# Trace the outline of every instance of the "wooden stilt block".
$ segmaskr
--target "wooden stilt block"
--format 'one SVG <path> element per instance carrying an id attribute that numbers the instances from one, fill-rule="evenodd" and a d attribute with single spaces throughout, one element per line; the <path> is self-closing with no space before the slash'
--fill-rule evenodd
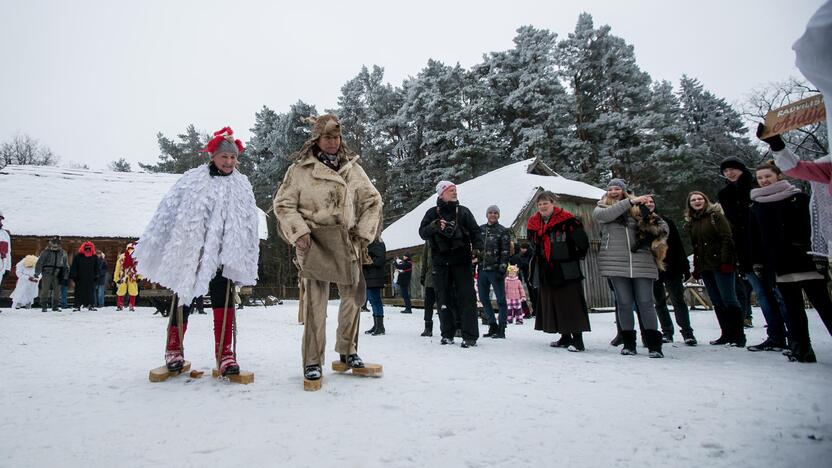
<path id="1" fill-rule="evenodd" d="M 200 378 L 204 375 L 204 371 L 196 370 L 192 370 L 189 375 L 190 375 L 191 378 Z"/>
<path id="2" fill-rule="evenodd" d="M 247 371 L 240 371 L 240 374 L 234 374 L 225 376 L 228 380 L 235 383 L 245 384 L 254 383 L 254 373 Z M 220 375 L 217 369 L 212 369 L 212 376 L 219 379 Z"/>
<path id="3" fill-rule="evenodd" d="M 367 363 L 364 364 L 364 368 L 350 368 L 347 364 L 340 361 L 340 360 L 332 361 L 332 370 L 341 373 L 345 373 L 351 370 L 353 374 L 358 375 L 374 377 L 381 377 L 383 373 L 383 366 L 379 364 Z"/>
<path id="4" fill-rule="evenodd" d="M 317 391 L 321 389 L 323 377 L 319 379 L 315 380 L 304 379 L 304 391 Z"/>
<path id="5" fill-rule="evenodd" d="M 176 376 L 182 373 L 188 372 L 190 370 L 191 364 L 189 361 L 185 361 L 181 370 L 174 372 L 169 371 L 166 366 L 162 366 L 151 370 L 149 373 L 149 380 L 152 382 L 160 382 L 164 381 L 173 376 Z"/>

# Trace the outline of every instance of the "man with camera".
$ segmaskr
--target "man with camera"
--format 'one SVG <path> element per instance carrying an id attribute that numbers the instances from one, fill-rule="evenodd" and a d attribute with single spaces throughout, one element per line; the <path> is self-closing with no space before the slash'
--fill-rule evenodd
<path id="1" fill-rule="evenodd" d="M 437 185 L 437 206 L 428 210 L 421 223 L 419 233 L 422 238 L 429 242 L 432 255 L 432 271 L 439 309 L 440 326 L 442 339 L 441 344 L 453 344 L 456 328 L 451 301 L 455 298 L 457 307 L 461 315 L 462 348 L 475 347 L 479 336 L 473 280 L 472 258 L 479 256 L 483 246 L 479 227 L 469 209 L 459 204 L 456 186 L 450 181 L 440 181 Z"/>

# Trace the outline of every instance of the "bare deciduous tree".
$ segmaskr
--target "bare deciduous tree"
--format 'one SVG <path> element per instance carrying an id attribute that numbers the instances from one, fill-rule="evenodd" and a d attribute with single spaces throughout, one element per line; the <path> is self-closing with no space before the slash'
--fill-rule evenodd
<path id="1" fill-rule="evenodd" d="M 11 164 L 26 165 L 56 165 L 59 159 L 48 146 L 43 145 L 36 139 L 26 134 L 18 134 L 10 141 L 0 144 L 0 167 L 4 167 Z"/>

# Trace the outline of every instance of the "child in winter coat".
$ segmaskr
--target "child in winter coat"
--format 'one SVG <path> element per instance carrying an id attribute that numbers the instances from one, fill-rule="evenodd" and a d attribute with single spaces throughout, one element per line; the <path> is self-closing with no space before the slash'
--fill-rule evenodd
<path id="1" fill-rule="evenodd" d="M 525 291 L 518 275 L 519 269 L 516 265 L 509 265 L 507 269 L 507 276 L 504 281 L 506 298 L 508 311 L 507 323 L 512 323 L 515 316 L 516 322 L 519 326 L 523 324 L 523 319 L 522 302 L 526 300 Z"/>

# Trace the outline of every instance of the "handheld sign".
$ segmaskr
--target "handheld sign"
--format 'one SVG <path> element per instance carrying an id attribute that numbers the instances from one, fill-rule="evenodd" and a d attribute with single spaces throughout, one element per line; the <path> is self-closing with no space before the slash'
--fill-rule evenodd
<path id="1" fill-rule="evenodd" d="M 822 94 L 810 97 L 771 111 L 765 116 L 765 123 L 766 131 L 762 138 L 764 139 L 776 135 L 784 133 L 790 130 L 822 121 L 826 119 L 826 111 Z"/>

